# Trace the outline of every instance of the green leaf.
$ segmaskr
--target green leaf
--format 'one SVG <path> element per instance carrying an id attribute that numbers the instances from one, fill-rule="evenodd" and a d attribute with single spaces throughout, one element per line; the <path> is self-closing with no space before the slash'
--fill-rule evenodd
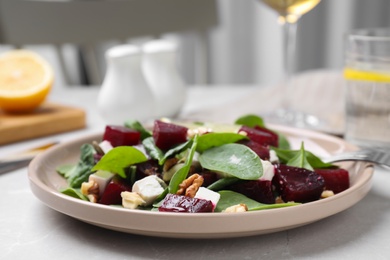
<path id="1" fill-rule="evenodd" d="M 92 145 L 88 144 L 83 144 L 80 149 L 81 153 L 79 161 L 76 166 L 70 169 L 65 175 L 68 181 L 69 186 L 73 188 L 79 188 L 83 182 L 87 181 L 90 174 L 92 173 L 91 170 L 94 164 L 94 155 L 95 151 Z"/>
<path id="2" fill-rule="evenodd" d="M 278 136 L 278 148 L 283 149 L 290 149 L 290 144 L 286 136 L 283 134 L 279 132 L 275 131 Z"/>
<path id="3" fill-rule="evenodd" d="M 185 150 L 186 149 L 190 148 L 192 146 L 193 140 L 191 139 L 184 143 L 180 144 L 179 145 L 175 147 L 170 149 L 167 151 L 166 152 L 163 157 L 159 162 L 160 165 L 163 165 L 168 158 Z"/>
<path id="4" fill-rule="evenodd" d="M 151 136 L 152 136 L 152 134 L 144 128 L 142 124 L 138 121 L 136 120 L 127 120 L 125 123 L 125 125 L 126 127 L 137 131 L 141 133 L 141 140 L 143 140 Z"/>
<path id="5" fill-rule="evenodd" d="M 256 126 L 265 127 L 264 120 L 260 117 L 256 115 L 250 114 L 246 115 L 245 115 L 239 118 L 235 121 L 235 124 L 248 126 L 249 127 L 254 127 Z"/>
<path id="6" fill-rule="evenodd" d="M 236 183 L 241 180 L 240 179 L 233 177 L 228 177 L 226 178 L 222 178 L 214 182 L 210 185 L 207 188 L 214 191 L 218 191 L 223 189 L 228 186 L 232 184 Z"/>
<path id="7" fill-rule="evenodd" d="M 62 165 L 57 167 L 56 169 L 57 173 L 58 173 L 67 179 L 72 171 L 76 166 L 76 165 L 71 164 L 73 165 Z"/>
<path id="8" fill-rule="evenodd" d="M 240 204 L 244 204 L 248 207 L 248 211 L 262 210 L 267 209 L 279 208 L 291 206 L 300 205 L 300 203 L 286 203 L 270 204 L 266 204 L 260 203 L 245 196 L 240 193 L 235 192 L 226 190 L 225 190 L 217 192 L 221 195 L 219 200 L 215 209 L 215 212 L 221 212 L 228 208 L 228 207 Z"/>
<path id="9" fill-rule="evenodd" d="M 112 149 L 102 157 L 96 165 L 92 169 L 92 171 L 103 170 L 118 174 L 120 176 L 126 179 L 125 168 L 132 165 L 146 161 L 147 157 L 143 153 L 137 149 L 131 146 L 119 146 Z"/>
<path id="10" fill-rule="evenodd" d="M 247 138 L 246 136 L 236 133 L 210 133 L 199 136 L 198 142 L 197 151 L 201 153 L 213 147 L 215 147 L 230 143 L 234 143 L 236 142 Z"/>
<path id="11" fill-rule="evenodd" d="M 159 164 L 159 165 L 163 165 L 168 158 L 174 155 L 179 153 L 184 150 L 188 148 L 192 145 L 192 140 L 188 140 L 188 141 L 168 150 L 165 154 L 162 150 L 158 148 L 155 144 L 153 137 L 150 137 L 143 140 L 142 143 L 144 146 L 149 155 L 154 159 L 158 160 Z"/>
<path id="12" fill-rule="evenodd" d="M 164 154 L 161 149 L 158 148 L 155 144 L 153 137 L 149 137 L 145 139 L 142 142 L 143 145 L 146 150 L 151 157 L 152 158 L 159 161 L 163 160 L 164 156 Z"/>
<path id="13" fill-rule="evenodd" d="M 198 141 L 198 135 L 196 135 L 193 140 L 193 142 L 185 162 L 183 167 L 178 170 L 172 177 L 169 184 L 169 193 L 175 194 L 176 193 L 178 189 L 180 184 L 186 179 L 189 172 L 196 149 Z"/>
<path id="14" fill-rule="evenodd" d="M 311 167 L 315 169 L 326 168 L 334 167 L 335 165 L 328 163 L 323 162 L 322 160 L 309 151 L 305 151 L 305 156 L 307 160 L 307 161 L 311 166 Z M 286 164 L 288 163 L 288 161 L 297 156 L 299 156 L 300 150 L 290 150 L 280 149 L 273 147 L 272 148 L 276 153 L 281 163 Z"/>
<path id="15" fill-rule="evenodd" d="M 258 155 L 249 148 L 243 145 L 239 144 L 231 143 L 209 149 L 199 156 L 199 162 L 203 168 L 218 172 L 222 174 L 222 175 L 226 174 L 225 178 L 226 177 L 236 177 L 240 179 L 249 180 L 255 180 L 261 177 L 263 173 L 262 163 Z"/>
<path id="16" fill-rule="evenodd" d="M 301 147 L 298 153 L 287 162 L 287 165 L 290 166 L 302 168 L 304 168 L 312 171 L 313 169 L 312 167 L 307 160 L 303 142 L 301 143 Z"/>
<path id="17" fill-rule="evenodd" d="M 66 195 L 79 199 L 87 201 L 89 201 L 89 200 L 86 196 L 81 193 L 80 189 L 78 189 L 67 187 L 69 188 L 67 188 L 60 190 L 60 192 Z"/>

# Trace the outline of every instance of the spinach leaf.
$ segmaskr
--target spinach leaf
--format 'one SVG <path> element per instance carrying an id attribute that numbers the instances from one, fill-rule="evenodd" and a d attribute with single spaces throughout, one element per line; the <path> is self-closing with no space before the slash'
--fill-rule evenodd
<path id="1" fill-rule="evenodd" d="M 142 141 L 142 143 L 150 156 L 154 159 L 158 160 L 159 164 L 159 165 L 163 165 L 168 158 L 188 148 L 192 145 L 192 140 L 188 140 L 188 141 L 168 150 L 165 154 L 164 154 L 162 150 L 158 148 L 155 144 L 153 137 L 148 137 Z"/>
<path id="2" fill-rule="evenodd" d="M 249 180 L 255 180 L 261 177 L 263 173 L 263 169 L 261 161 L 257 154 L 250 149 L 246 146 L 239 144 L 231 143 L 209 149 L 200 155 L 199 160 L 200 163 L 203 168 L 218 172 L 222 175 L 226 177 L 236 177 L 240 179 Z"/>
<path id="3" fill-rule="evenodd" d="M 207 188 L 214 191 L 218 191 L 223 189 L 228 186 L 237 182 L 241 180 L 240 179 L 233 177 L 228 177 L 226 178 L 222 178 L 214 182 L 210 185 Z"/>
<path id="4" fill-rule="evenodd" d="M 56 168 L 57 173 L 58 173 L 67 179 L 69 178 L 69 176 L 72 172 L 72 170 L 77 166 L 72 164 L 70 165 L 61 165 Z"/>
<path id="5" fill-rule="evenodd" d="M 249 127 L 254 127 L 256 126 L 265 127 L 264 120 L 260 117 L 256 115 L 250 114 L 246 115 L 245 115 L 239 118 L 235 121 L 235 124 L 248 126 Z"/>
<path id="6" fill-rule="evenodd" d="M 198 141 L 197 151 L 201 153 L 213 147 L 216 147 L 224 144 L 233 143 L 245 139 L 247 139 L 247 137 L 243 135 L 235 133 L 210 133 L 199 136 Z"/>
<path id="7" fill-rule="evenodd" d="M 142 124 L 138 121 L 136 120 L 127 120 L 125 123 L 125 125 L 126 127 L 137 131 L 141 133 L 141 140 L 143 140 L 151 136 L 152 136 L 152 134 L 144 128 Z"/>
<path id="8" fill-rule="evenodd" d="M 91 170 L 94 164 L 94 155 L 95 151 L 92 145 L 88 144 L 83 144 L 80 149 L 81 149 L 81 153 L 79 161 L 76 166 L 72 168 L 67 172 L 63 175 L 67 178 L 69 186 L 73 188 L 79 188 L 83 182 L 87 181 L 89 176 L 92 172 Z"/>
<path id="9" fill-rule="evenodd" d="M 189 172 L 196 149 L 198 141 L 198 135 L 196 135 L 193 140 L 193 142 L 186 159 L 183 167 L 178 170 L 172 177 L 169 184 L 168 189 L 169 187 L 169 193 L 175 194 L 179 188 L 179 185 L 186 179 Z"/>
<path id="10" fill-rule="evenodd" d="M 263 204 L 249 198 L 239 193 L 231 191 L 223 190 L 224 191 L 219 191 L 220 197 L 219 201 L 215 209 L 215 212 L 221 212 L 227 208 L 238 204 L 244 204 L 248 207 L 248 211 L 262 210 L 265 209 L 279 208 L 291 206 L 300 205 L 300 203 L 295 203 L 291 202 L 289 203 L 267 204 Z"/>
<path id="11" fill-rule="evenodd" d="M 163 160 L 164 156 L 164 154 L 161 149 L 158 148 L 155 144 L 153 137 L 149 137 L 145 139 L 142 142 L 143 145 L 146 150 L 151 157 L 152 158 L 159 161 Z"/>
<path id="12" fill-rule="evenodd" d="M 301 150 L 297 150 L 279 149 L 274 147 L 270 148 L 275 151 L 281 163 L 287 164 L 292 158 L 299 156 L 300 153 L 302 153 Z M 327 168 L 334 167 L 334 165 L 330 163 L 326 163 L 324 162 L 319 158 L 315 155 L 309 151 L 305 150 L 304 154 L 308 163 L 309 163 L 312 168 L 316 169 L 323 168 Z"/>
<path id="13" fill-rule="evenodd" d="M 165 154 L 162 160 L 160 161 L 159 162 L 160 165 L 163 165 L 168 158 L 185 150 L 191 147 L 193 143 L 193 140 L 191 139 L 184 143 L 180 144 L 177 146 L 168 150 Z"/>
<path id="14" fill-rule="evenodd" d="M 67 187 L 69 188 L 67 188 L 60 190 L 60 192 L 66 195 L 79 199 L 87 201 L 89 201 L 89 200 L 86 196 L 81 193 L 80 189 L 78 189 Z"/>
<path id="15" fill-rule="evenodd" d="M 279 132 L 275 131 L 278 136 L 278 148 L 283 149 L 290 149 L 290 144 L 286 136 L 283 134 Z"/>
<path id="16" fill-rule="evenodd" d="M 298 153 L 294 154 L 296 155 L 289 160 L 288 159 L 287 165 L 290 166 L 296 167 L 303 168 L 313 171 L 313 169 L 312 167 L 307 160 L 303 142 L 301 144 L 301 147 Z"/>
<path id="17" fill-rule="evenodd" d="M 103 170 L 111 172 L 117 174 L 123 178 L 126 178 L 125 168 L 134 164 L 140 163 L 146 161 L 147 157 L 143 153 L 137 149 L 131 146 L 119 146 L 112 149 L 100 159 L 98 163 L 92 168 L 92 171 Z"/>

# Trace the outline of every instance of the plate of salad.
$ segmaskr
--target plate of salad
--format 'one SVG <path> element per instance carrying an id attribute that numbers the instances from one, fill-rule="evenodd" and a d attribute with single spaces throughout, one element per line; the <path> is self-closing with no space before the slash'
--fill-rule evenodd
<path id="1" fill-rule="evenodd" d="M 364 162 L 346 162 L 335 164 L 325 163 L 320 159 L 328 155 L 358 149 L 340 138 L 312 131 L 276 125 L 266 125 L 260 116 L 244 115 L 230 125 L 201 122 L 176 122 L 165 119 L 155 120 L 149 127 L 131 119 L 122 125 L 107 125 L 101 134 L 85 136 L 73 141 L 56 145 L 34 158 L 29 167 L 29 178 L 32 191 L 38 199 L 55 210 L 90 224 L 117 231 L 159 237 L 190 238 L 224 238 L 265 234 L 290 229 L 311 223 L 335 214 L 347 209 L 362 199 L 370 189 L 374 166 Z"/>

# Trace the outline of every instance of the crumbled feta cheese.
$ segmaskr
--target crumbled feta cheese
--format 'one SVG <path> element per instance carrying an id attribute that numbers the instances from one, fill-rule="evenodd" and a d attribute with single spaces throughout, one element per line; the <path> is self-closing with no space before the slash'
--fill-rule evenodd
<path id="1" fill-rule="evenodd" d="M 93 181 L 97 183 L 99 188 L 99 197 L 101 197 L 108 184 L 112 179 L 114 176 L 114 174 L 110 172 L 101 170 L 98 170 L 98 171 L 94 173 L 89 176 L 89 182 Z"/>
<path id="2" fill-rule="evenodd" d="M 212 202 L 213 206 L 213 210 L 214 210 L 220 198 L 220 194 L 204 187 L 199 187 L 199 188 L 195 195 L 195 198 L 197 198 L 206 200 L 210 200 Z"/>
<path id="3" fill-rule="evenodd" d="M 263 174 L 260 178 L 259 180 L 265 180 L 272 181 L 273 178 L 275 173 L 274 171 L 274 167 L 270 161 L 262 160 L 261 160 L 263 168 Z"/>
<path id="4" fill-rule="evenodd" d="M 163 193 L 166 186 L 166 185 L 163 180 L 154 175 L 151 175 L 135 182 L 132 188 L 132 191 L 138 193 L 145 202 L 145 206 L 151 205 L 159 195 Z"/>
<path id="5" fill-rule="evenodd" d="M 112 148 L 113 150 L 113 147 L 109 141 L 105 140 L 103 141 L 102 141 L 99 145 L 101 149 L 102 149 L 105 154 L 109 152 Z"/>

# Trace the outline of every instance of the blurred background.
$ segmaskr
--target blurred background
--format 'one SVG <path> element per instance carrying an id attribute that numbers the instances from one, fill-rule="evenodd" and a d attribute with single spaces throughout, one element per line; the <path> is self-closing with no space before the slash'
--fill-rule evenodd
<path id="1" fill-rule="evenodd" d="M 282 70 L 282 36 L 276 13 L 256 0 L 215 0 L 215 6 L 216 22 L 203 31 L 200 38 L 199 32 L 181 31 L 177 33 L 166 33 L 160 36 L 177 42 L 180 46 L 178 64 L 185 81 L 190 85 L 202 84 L 219 85 L 241 85 L 245 84 L 266 85 L 276 84 L 281 80 Z M 390 0 L 322 0 L 319 5 L 300 19 L 298 26 L 298 32 L 295 71 L 300 72 L 317 69 L 341 70 L 343 63 L 343 34 L 352 28 L 385 27 L 390 27 Z M 4 35 L 15 29 L 17 25 L 6 27 L 9 19 L 13 19 L 21 22 L 32 9 L 23 10 L 17 7 L 11 11 L 7 5 L 2 4 L 0 8 L 0 53 L 15 46 L 36 50 L 49 60 L 56 70 L 57 79 L 55 85 L 61 86 L 68 85 L 99 85 L 104 76 L 105 68 L 105 62 L 104 53 L 108 48 L 121 42 L 114 39 L 95 43 L 87 50 L 75 44 L 67 43 L 53 45 L 49 44 L 10 43 Z M 126 42 L 141 44 L 155 37 L 145 35 L 128 38 Z M 86 51 L 90 52 L 92 47 L 94 55 L 92 61 L 96 63 L 91 70 L 91 59 L 87 62 Z M 20 0 L 8 0 L 8 4 L 17 2 Z M 39 12 L 34 19 L 40 20 Z M 101 17 L 108 21 L 111 17 Z M 7 0 L 0 0 L 4 4 Z M 148 19 L 143 22 L 148 24 Z M 55 17 L 56 13 L 50 16 Z"/>

